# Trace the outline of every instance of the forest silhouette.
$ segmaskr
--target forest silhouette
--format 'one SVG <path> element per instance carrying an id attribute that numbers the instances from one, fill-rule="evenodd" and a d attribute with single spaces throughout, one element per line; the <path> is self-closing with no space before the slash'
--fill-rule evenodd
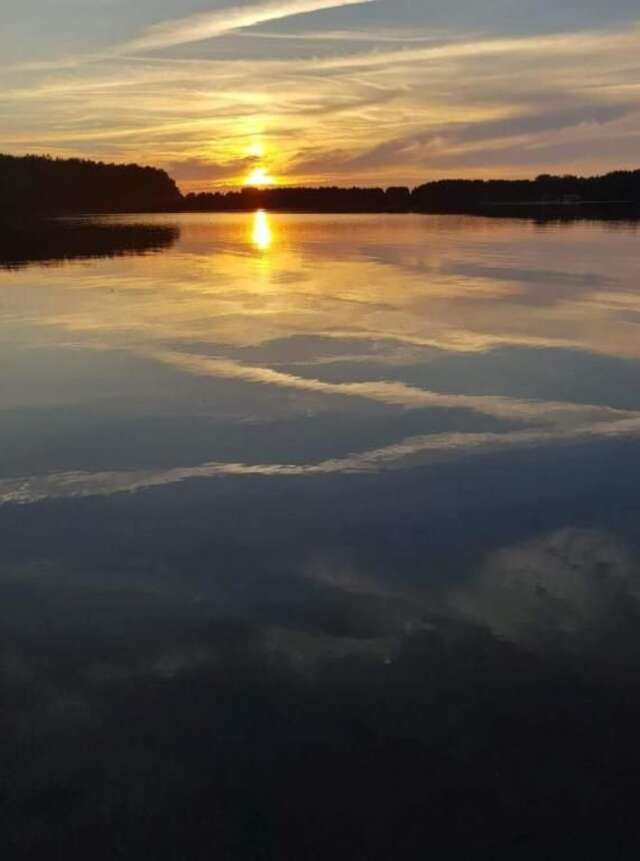
<path id="1" fill-rule="evenodd" d="M 28 155 L 23 157 L 0 155 L 0 211 L 17 211 L 27 213 L 48 213 L 117 212 L 173 210 L 181 206 L 183 198 L 175 183 L 164 170 L 132 164 L 120 165 L 76 159 L 55 159 L 45 156 Z"/>
<path id="2" fill-rule="evenodd" d="M 626 215 L 637 215 L 640 211 L 640 170 L 615 172 L 591 177 L 541 175 L 532 180 L 483 180 L 449 179 L 428 182 L 412 190 L 407 187 L 302 187 L 244 188 L 237 191 L 191 193 L 183 195 L 173 179 L 163 170 L 131 164 L 122 165 L 76 159 L 62 159 L 32 155 L 22 156 L 0 155 L 0 214 L 22 213 L 28 215 L 172 211 L 251 211 L 259 207 L 277 211 L 323 212 L 398 212 L 506 214 L 549 211 L 560 214 L 622 211 Z"/>

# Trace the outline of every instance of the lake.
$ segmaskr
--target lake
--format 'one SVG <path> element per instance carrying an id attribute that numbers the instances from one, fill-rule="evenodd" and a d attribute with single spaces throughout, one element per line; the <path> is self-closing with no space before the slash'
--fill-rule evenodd
<path id="1" fill-rule="evenodd" d="M 640 786 L 640 294 L 638 223 L 399 215 L 296 215 L 261 213 L 149 215 L 59 221 L 0 242 L 0 674 L 3 692 L 0 793 L 9 857 L 237 859 L 385 859 L 438 857 L 537 858 L 579 850 L 584 857 L 637 858 L 636 794 Z"/>

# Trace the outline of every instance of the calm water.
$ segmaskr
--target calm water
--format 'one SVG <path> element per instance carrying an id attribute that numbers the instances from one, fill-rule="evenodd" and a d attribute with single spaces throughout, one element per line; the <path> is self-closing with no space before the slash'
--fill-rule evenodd
<path id="1" fill-rule="evenodd" d="M 379 859 L 448 857 L 463 849 L 488 858 L 535 858 L 579 848 L 585 858 L 637 858 L 635 797 L 640 787 L 640 329 L 639 230 L 634 224 L 577 222 L 562 224 L 452 217 L 255 215 L 144 216 L 63 223 L 6 247 L 0 278 L 0 670 L 2 689 L 0 798 L 11 856 L 86 858 Z"/>

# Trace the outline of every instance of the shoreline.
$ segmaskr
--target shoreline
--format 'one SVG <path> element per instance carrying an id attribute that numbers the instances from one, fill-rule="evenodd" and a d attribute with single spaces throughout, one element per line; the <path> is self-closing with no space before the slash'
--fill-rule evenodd
<path id="1" fill-rule="evenodd" d="M 261 210 L 274 214 L 339 216 L 356 215 L 400 216 L 408 215 L 457 216 L 496 218 L 516 218 L 541 221 L 576 220 L 611 220 L 640 221 L 640 203 L 633 201 L 586 201 L 576 202 L 554 201 L 523 202 L 513 203 L 492 203 L 441 207 L 408 207 L 404 209 L 324 208 L 302 208 L 261 205 L 258 201 L 252 206 L 234 208 L 174 207 L 150 208 L 65 210 L 44 212 L 18 210 L 0 211 L 0 226 L 28 230 L 54 220 L 73 219 L 85 219 L 116 216 L 181 215 L 251 214 Z"/>

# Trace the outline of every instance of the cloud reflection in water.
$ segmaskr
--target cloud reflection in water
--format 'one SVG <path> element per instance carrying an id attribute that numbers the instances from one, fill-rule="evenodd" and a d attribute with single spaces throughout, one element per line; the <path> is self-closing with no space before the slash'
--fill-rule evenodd
<path id="1" fill-rule="evenodd" d="M 333 858 L 347 838 L 352 854 L 370 859 L 456 855 L 474 857 L 486 847 L 492 858 L 575 853 L 576 841 L 601 858 L 614 851 L 621 821 L 636 822 L 634 774 L 639 719 L 638 484 L 639 445 L 637 236 L 630 230 L 461 219 L 276 216 L 180 216 L 180 238 L 167 253 L 0 274 L 2 389 L 0 438 L 0 619 L 2 630 L 3 744 L 19 751 L 0 786 L 13 841 L 33 858 L 53 836 L 71 829 L 82 857 L 168 857 L 179 846 L 233 858 L 307 857 Z M 616 831 L 594 849 L 587 830 L 609 824 Z M 558 847 L 557 832 L 567 833 L 568 852 Z"/>

